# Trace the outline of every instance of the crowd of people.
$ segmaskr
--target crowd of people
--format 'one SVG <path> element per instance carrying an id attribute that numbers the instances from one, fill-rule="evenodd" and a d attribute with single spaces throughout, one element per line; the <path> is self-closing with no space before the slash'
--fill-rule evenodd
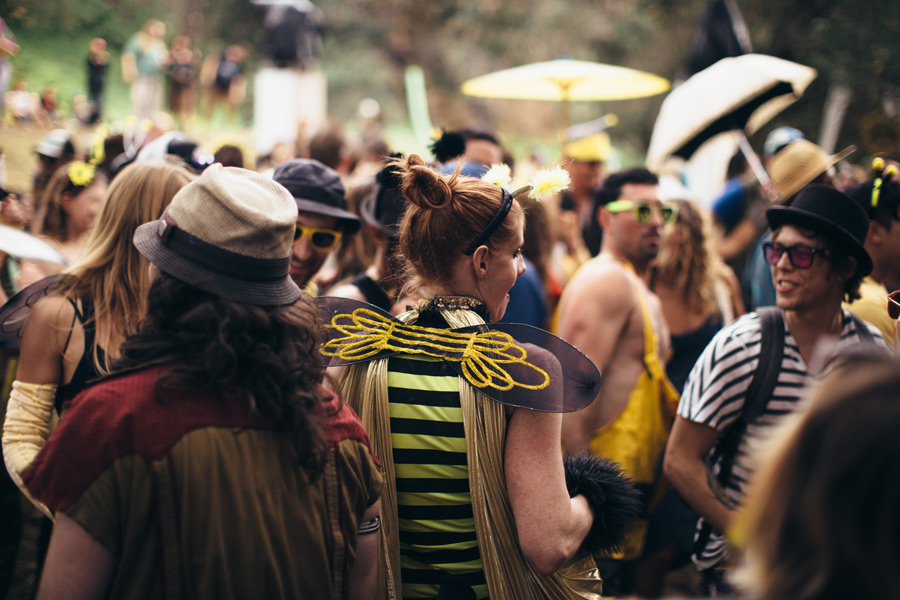
<path id="1" fill-rule="evenodd" d="M 838 173 L 852 149 L 831 156 L 794 128 L 776 128 L 767 138 L 762 155 L 772 182 L 758 185 L 741 154 L 733 158 L 720 196 L 701 200 L 672 178 L 638 166 L 607 173 L 608 140 L 595 134 L 566 144 L 556 169 L 516 161 L 495 133 L 475 127 L 444 133 L 427 157 L 397 154 L 375 134 L 354 149 L 338 125 L 323 126 L 304 147 L 255 158 L 231 144 L 206 157 L 191 138 L 160 123 L 139 139 L 103 132 L 85 152 L 65 129 L 50 131 L 35 149 L 39 159 L 29 192 L 2 193 L 2 220 L 58 254 L 54 262 L 5 251 L 0 272 L 0 347 L 10 351 L 6 363 L 0 592 L 44 598 L 270 597 L 313 598 L 546 598 L 663 597 L 673 570 L 692 574 L 682 594 L 804 599 L 893 597 L 900 589 L 893 566 L 900 550 L 893 456 L 900 376 L 895 359 L 900 280 L 900 164 L 886 155 Z M 168 107 L 183 124 L 195 99 L 188 80 L 208 68 L 183 36 L 165 48 L 159 21 L 152 21 L 127 44 L 122 68 L 138 103 L 158 98 L 163 66 L 182 84 Z M 90 60 L 105 66 L 105 45 L 94 40 Z M 220 55 L 220 63 L 241 63 L 237 47 Z"/>

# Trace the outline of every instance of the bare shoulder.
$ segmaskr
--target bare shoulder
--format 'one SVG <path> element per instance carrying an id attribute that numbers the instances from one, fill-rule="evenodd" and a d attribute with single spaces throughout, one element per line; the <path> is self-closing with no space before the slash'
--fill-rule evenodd
<path id="1" fill-rule="evenodd" d="M 37 302 L 28 317 L 28 325 L 34 324 L 38 327 L 51 327 L 54 329 L 69 328 L 75 316 L 74 308 L 71 302 L 63 296 L 59 295 L 48 295 Z"/>
<path id="2" fill-rule="evenodd" d="M 52 295 L 41 299 L 34 307 L 28 317 L 20 349 L 20 355 L 16 378 L 22 381 L 37 383 L 55 383 L 62 380 L 63 372 L 63 355 L 75 318 L 75 309 L 64 296 Z"/>
<path id="3" fill-rule="evenodd" d="M 586 305 L 602 305 L 612 310 L 629 307 L 634 301 L 634 285 L 632 277 L 625 266 L 613 260 L 597 257 L 585 263 L 568 284 L 563 296 L 569 296 L 567 304 L 573 308 Z"/>

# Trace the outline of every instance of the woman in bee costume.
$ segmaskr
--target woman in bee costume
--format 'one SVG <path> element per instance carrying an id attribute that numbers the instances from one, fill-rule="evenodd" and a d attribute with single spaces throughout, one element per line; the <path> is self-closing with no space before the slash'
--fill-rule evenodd
<path id="1" fill-rule="evenodd" d="M 523 325 L 485 325 L 503 316 L 513 282 L 525 271 L 522 256 L 524 214 L 514 195 L 495 183 L 452 174 L 442 177 L 415 155 L 397 162 L 408 207 L 400 227 L 400 250 L 409 265 L 410 294 L 420 298 L 416 307 L 395 319 L 369 305 L 347 299 L 323 299 L 327 320 L 323 350 L 333 366 L 348 365 L 340 379 L 341 396 L 358 411 L 384 466 L 387 483 L 382 497 L 379 591 L 384 598 L 599 598 L 600 584 L 590 554 L 617 545 L 636 511 L 635 493 L 615 465 L 584 457 L 563 459 L 560 452 L 561 413 L 585 407 L 598 393 L 600 377 L 596 367 L 574 347 L 542 330 Z M 543 193 L 562 175 L 552 172 L 530 188 Z"/>

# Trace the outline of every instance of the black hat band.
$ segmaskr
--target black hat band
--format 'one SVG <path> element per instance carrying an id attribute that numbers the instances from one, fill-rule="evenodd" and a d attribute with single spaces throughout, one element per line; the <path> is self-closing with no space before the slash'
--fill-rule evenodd
<path id="1" fill-rule="evenodd" d="M 251 257 L 220 248 L 207 242 L 180 229 L 169 215 L 164 215 L 160 221 L 157 233 L 163 246 L 179 256 L 204 269 L 217 274 L 250 282 L 266 283 L 281 281 L 289 275 L 290 257 L 271 259 Z"/>

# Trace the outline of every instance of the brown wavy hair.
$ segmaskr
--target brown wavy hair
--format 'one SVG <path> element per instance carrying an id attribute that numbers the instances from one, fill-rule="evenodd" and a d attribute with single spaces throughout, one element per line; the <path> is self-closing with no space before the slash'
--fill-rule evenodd
<path id="1" fill-rule="evenodd" d="M 716 278 L 723 266 L 713 246 L 713 233 L 710 219 L 703 209 L 693 202 L 682 199 L 672 200 L 678 207 L 678 214 L 674 223 L 667 225 L 656 267 L 656 278 L 677 290 L 682 290 L 686 304 L 699 313 L 706 314 L 720 312 L 716 296 Z M 680 240 L 676 241 L 673 232 L 679 232 Z"/>
<path id="2" fill-rule="evenodd" d="M 397 159 L 393 163 L 401 172 L 401 193 L 410 202 L 400 223 L 399 249 L 413 273 L 407 273 L 408 288 L 424 283 L 446 285 L 450 283 L 454 262 L 488 225 L 500 208 L 503 198 L 502 189 L 497 185 L 460 175 L 461 163 L 453 174 L 445 176 L 428 167 L 420 156 L 413 154 L 405 159 Z M 525 215 L 518 201 L 514 200 L 508 216 L 484 244 L 492 250 L 514 238 Z"/>
<path id="3" fill-rule="evenodd" d="M 49 180 L 43 192 L 43 215 L 37 222 L 36 234 L 43 235 L 62 242 L 68 242 L 68 213 L 63 204 L 63 195 L 69 193 L 72 197 L 76 196 L 99 180 L 106 181 L 107 177 L 104 171 L 98 169 L 94 171 L 94 176 L 86 186 L 79 186 L 72 182 L 69 176 L 69 169 L 73 163 L 69 162 L 62 165 L 55 170 Z"/>
<path id="4" fill-rule="evenodd" d="M 737 582 L 760 598 L 790 598 L 798 600 L 884 599 L 900 597 L 900 460 L 900 401 L 900 364 L 892 357 L 870 355 L 853 358 L 821 379 L 804 407 L 770 437 L 774 443 L 751 484 L 742 518 L 746 540 L 746 566 L 736 573 Z"/>
<path id="5" fill-rule="evenodd" d="M 211 391 L 215 396 L 245 399 L 255 412 L 269 419 L 281 430 L 290 432 L 298 462 L 312 474 L 318 474 L 324 454 L 324 441 L 316 425 L 324 398 L 319 389 L 325 370 L 319 348 L 317 307 L 310 298 L 303 296 L 294 304 L 283 306 L 260 306 L 238 302 L 201 290 L 159 270 L 150 288 L 147 312 L 137 333 L 130 335 L 122 346 L 122 358 L 113 366 L 117 370 L 135 369 L 151 363 L 169 362 L 171 366 L 157 382 L 155 392 L 158 401 L 167 402 L 167 390 L 180 389 Z"/>
<path id="6" fill-rule="evenodd" d="M 73 299 L 90 298 L 94 305 L 96 343 L 92 350 L 95 365 L 100 373 L 109 373 L 111 361 L 119 356 L 119 346 L 128 334 L 134 332 L 146 308 L 146 296 L 150 286 L 148 271 L 149 263 L 135 248 L 132 241 L 135 230 L 142 224 L 159 218 L 174 196 L 182 187 L 196 177 L 185 168 L 172 162 L 143 162 L 130 165 L 117 175 L 108 189 L 106 197 L 82 256 L 66 273 L 75 277 L 66 279 L 57 291 Z M 98 346 L 106 351 L 107 360 L 101 363 L 97 350 Z"/>

